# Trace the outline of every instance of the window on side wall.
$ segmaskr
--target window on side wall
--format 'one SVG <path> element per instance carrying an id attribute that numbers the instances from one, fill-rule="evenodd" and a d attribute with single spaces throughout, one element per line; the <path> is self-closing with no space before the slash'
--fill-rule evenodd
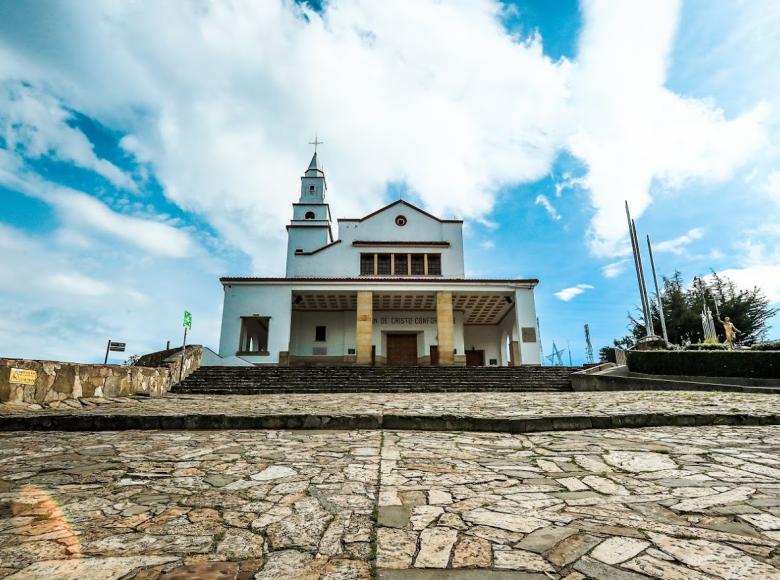
<path id="1" fill-rule="evenodd" d="M 394 273 L 401 276 L 408 275 L 408 258 L 407 254 L 396 254 L 394 258 L 395 266 Z"/>
<path id="2" fill-rule="evenodd" d="M 360 263 L 360 275 L 374 275 L 374 254 L 361 254 Z"/>
<path id="3" fill-rule="evenodd" d="M 390 254 L 378 254 L 378 269 L 377 273 L 380 275 L 390 275 L 391 271 L 391 259 Z"/>
<path id="4" fill-rule="evenodd" d="M 270 317 L 251 316 L 241 318 L 241 331 L 239 349 L 238 354 L 245 354 L 264 355 L 268 354 L 268 344 Z"/>
<path id="5" fill-rule="evenodd" d="M 441 254 L 428 254 L 428 275 L 441 275 L 442 272 L 441 267 Z"/>
<path id="6" fill-rule="evenodd" d="M 412 254 L 411 259 L 411 275 L 424 275 L 425 271 L 424 266 L 424 254 Z"/>
<path id="7" fill-rule="evenodd" d="M 315 341 L 318 342 L 325 342 L 326 340 L 326 326 L 316 326 L 315 329 Z"/>

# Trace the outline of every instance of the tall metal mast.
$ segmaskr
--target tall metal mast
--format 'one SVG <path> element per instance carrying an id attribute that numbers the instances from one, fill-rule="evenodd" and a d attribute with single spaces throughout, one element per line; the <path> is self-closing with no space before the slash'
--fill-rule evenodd
<path id="1" fill-rule="evenodd" d="M 644 317 L 647 338 L 654 335 L 652 319 L 652 313 L 646 291 L 644 280 L 644 276 L 634 220 L 631 217 L 627 200 L 625 206 L 634 260 Z"/>
<path id="2" fill-rule="evenodd" d="M 653 279 L 655 288 L 656 298 L 658 308 L 664 341 L 668 343 L 668 338 L 662 299 L 659 289 L 651 243 L 649 234 L 647 236 L 647 243 L 650 260 Z"/>

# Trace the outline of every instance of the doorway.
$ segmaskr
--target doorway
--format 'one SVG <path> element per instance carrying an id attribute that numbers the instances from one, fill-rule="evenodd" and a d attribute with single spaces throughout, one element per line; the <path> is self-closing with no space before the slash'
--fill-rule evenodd
<path id="1" fill-rule="evenodd" d="M 478 350 L 472 349 L 465 351 L 466 357 L 466 366 L 485 366 L 485 350 Z"/>
<path id="2" fill-rule="evenodd" d="M 387 351 L 386 364 L 389 366 L 412 366 L 417 365 L 417 336 L 414 334 L 387 334 Z"/>

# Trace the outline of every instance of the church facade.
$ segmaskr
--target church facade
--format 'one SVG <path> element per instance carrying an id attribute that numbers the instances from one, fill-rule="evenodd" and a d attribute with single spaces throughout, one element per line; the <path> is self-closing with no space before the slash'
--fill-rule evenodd
<path id="1" fill-rule="evenodd" d="M 224 277 L 220 280 L 225 291 L 219 353 L 222 358 L 237 357 L 253 364 L 306 365 L 436 365 L 511 366 L 540 364 L 534 295 L 538 279 L 470 279 L 465 277 L 462 220 L 440 219 L 401 199 L 363 217 L 337 219 L 337 236 L 326 197 L 327 183 L 316 153 L 302 178 L 299 202 L 293 204 L 293 218 L 287 226 L 288 244 L 285 277 Z"/>

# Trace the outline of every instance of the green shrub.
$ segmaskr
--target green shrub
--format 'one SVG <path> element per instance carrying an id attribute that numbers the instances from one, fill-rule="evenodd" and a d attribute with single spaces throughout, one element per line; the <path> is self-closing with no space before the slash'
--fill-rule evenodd
<path id="1" fill-rule="evenodd" d="M 751 350 L 756 351 L 780 351 L 780 341 L 767 341 L 769 342 L 764 342 L 756 344 L 751 347 Z"/>
<path id="2" fill-rule="evenodd" d="M 690 351 L 713 351 L 728 350 L 728 345 L 720 343 L 699 343 L 685 346 L 683 350 Z"/>
<path id="3" fill-rule="evenodd" d="M 754 378 L 780 378 L 780 351 L 746 351 L 715 350 L 711 351 L 630 351 L 626 354 L 629 371 L 650 374 L 689 376 L 737 377 Z"/>

